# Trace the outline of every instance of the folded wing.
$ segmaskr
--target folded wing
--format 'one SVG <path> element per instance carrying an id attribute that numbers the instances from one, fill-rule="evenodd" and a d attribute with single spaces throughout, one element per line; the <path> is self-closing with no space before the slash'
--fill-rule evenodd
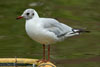
<path id="1" fill-rule="evenodd" d="M 41 18 L 41 20 L 45 29 L 46 29 L 50 32 L 52 32 L 58 37 L 62 37 L 68 34 L 69 36 L 69 33 L 73 33 L 72 28 L 67 25 L 64 24 L 59 22 L 59 21 L 56 20 L 51 18 Z"/>

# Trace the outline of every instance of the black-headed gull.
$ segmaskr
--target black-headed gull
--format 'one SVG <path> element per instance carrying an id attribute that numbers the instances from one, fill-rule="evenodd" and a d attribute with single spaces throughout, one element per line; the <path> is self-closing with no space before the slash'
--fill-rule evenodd
<path id="1" fill-rule="evenodd" d="M 26 20 L 26 24 L 25 25 L 26 31 L 29 36 L 29 37 L 38 42 L 42 44 L 43 44 L 43 61 L 46 61 L 45 54 L 45 45 L 48 45 L 48 62 L 50 59 L 50 44 L 57 43 L 55 42 L 61 41 L 68 37 L 74 36 L 75 35 L 79 35 L 80 32 L 88 32 L 90 31 L 86 31 L 82 29 L 74 29 L 70 27 L 69 26 L 62 23 L 61 23 L 55 19 L 51 18 L 40 18 L 37 12 L 33 9 L 26 9 L 21 16 L 20 15 L 17 19 L 25 18 Z"/>

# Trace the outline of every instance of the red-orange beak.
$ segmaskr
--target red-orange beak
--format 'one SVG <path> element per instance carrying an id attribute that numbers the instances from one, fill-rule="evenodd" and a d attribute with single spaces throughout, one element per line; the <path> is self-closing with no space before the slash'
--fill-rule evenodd
<path id="1" fill-rule="evenodd" d="M 23 16 L 20 16 L 16 18 L 17 20 L 23 18 Z"/>

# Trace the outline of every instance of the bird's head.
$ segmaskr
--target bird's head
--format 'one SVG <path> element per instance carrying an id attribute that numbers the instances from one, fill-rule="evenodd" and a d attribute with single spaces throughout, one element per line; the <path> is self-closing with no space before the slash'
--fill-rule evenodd
<path id="1" fill-rule="evenodd" d="M 37 12 L 33 9 L 26 9 L 21 16 L 20 16 L 15 19 L 19 19 L 24 18 L 27 20 L 32 19 L 34 17 L 38 17 L 38 16 Z"/>

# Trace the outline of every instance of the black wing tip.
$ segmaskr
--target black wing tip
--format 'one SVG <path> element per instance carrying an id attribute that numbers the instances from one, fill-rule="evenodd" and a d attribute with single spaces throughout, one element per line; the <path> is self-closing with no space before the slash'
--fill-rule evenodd
<path id="1" fill-rule="evenodd" d="M 83 29 L 72 29 L 73 32 L 83 33 L 81 32 L 85 33 L 84 32 L 88 33 L 92 32 L 91 31 Z M 76 30 L 78 31 L 73 31 Z"/>
<path id="2" fill-rule="evenodd" d="M 91 31 L 83 29 L 79 29 L 79 32 L 83 32 L 90 33 Z"/>
<path id="3" fill-rule="evenodd" d="M 90 33 L 92 31 L 86 31 L 84 32 Z"/>

